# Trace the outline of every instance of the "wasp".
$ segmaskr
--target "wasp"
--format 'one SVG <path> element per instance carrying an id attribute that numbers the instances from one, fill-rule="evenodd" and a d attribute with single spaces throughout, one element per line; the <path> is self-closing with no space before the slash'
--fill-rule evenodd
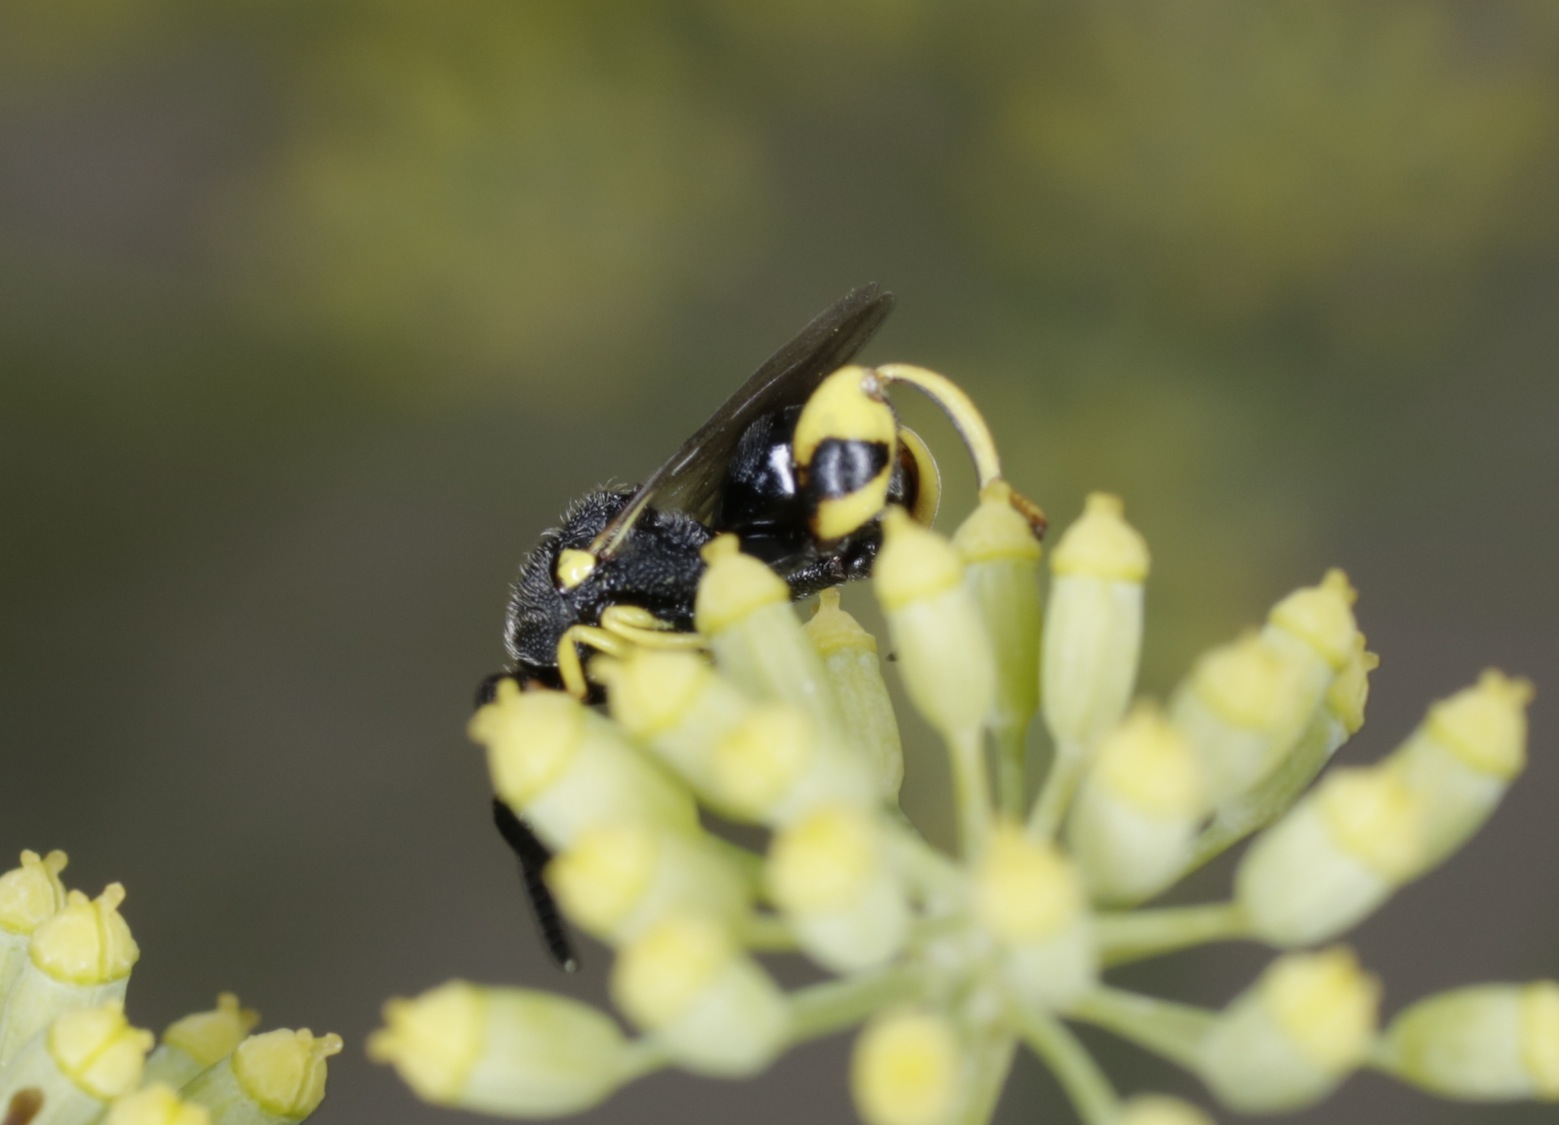
<path id="1" fill-rule="evenodd" d="M 853 290 L 825 310 L 761 366 L 676 452 L 636 488 L 594 490 L 570 505 L 557 528 L 545 532 L 521 566 L 510 596 L 504 638 L 512 669 L 488 678 L 478 691 L 478 704 L 491 700 L 497 681 L 512 677 L 522 685 L 564 690 L 591 701 L 601 693 L 588 674 L 589 653 L 620 654 L 634 644 L 676 649 L 703 647 L 693 628 L 693 602 L 705 565 L 701 549 L 718 534 L 735 533 L 743 551 L 760 559 L 786 580 L 794 600 L 869 574 L 881 539 L 880 516 L 889 505 L 903 505 L 921 523 L 930 524 L 940 500 L 940 475 L 926 442 L 899 421 L 886 396 L 889 386 L 905 382 L 928 394 L 950 418 L 973 457 L 982 487 L 1001 477 L 995 447 L 984 421 L 963 391 L 941 375 L 911 365 L 857 366 L 850 362 L 892 312 L 893 295 L 871 284 Z M 501 801 L 493 802 L 500 833 L 518 857 L 550 951 L 560 966 L 573 968 L 574 955 L 539 871 L 551 857 L 544 843 Z M 1015 492 L 1012 500 L 1042 534 L 1045 517 Z"/>

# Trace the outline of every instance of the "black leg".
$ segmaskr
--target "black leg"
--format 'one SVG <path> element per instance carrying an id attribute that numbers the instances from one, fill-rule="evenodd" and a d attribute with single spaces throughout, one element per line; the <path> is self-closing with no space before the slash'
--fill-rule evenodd
<path id="1" fill-rule="evenodd" d="M 567 972 L 577 971 L 578 964 L 567 930 L 558 908 L 543 878 L 543 870 L 553 854 L 533 832 L 502 800 L 495 797 L 492 803 L 494 821 L 502 838 L 519 860 L 522 878 L 544 943 L 551 957 L 558 967 Z"/>

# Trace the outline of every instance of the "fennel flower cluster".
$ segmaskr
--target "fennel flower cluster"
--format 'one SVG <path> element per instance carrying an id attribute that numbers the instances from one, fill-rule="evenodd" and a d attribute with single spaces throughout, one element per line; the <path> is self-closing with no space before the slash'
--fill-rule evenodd
<path id="1" fill-rule="evenodd" d="M 1017 1048 L 1026 1048 L 1052 1069 L 1086 1125 L 1191 1125 L 1209 1120 L 1200 1108 L 1148 1091 L 1118 1091 L 1070 1028 L 1079 1023 L 1107 1029 L 1189 1069 L 1220 1104 L 1239 1113 L 1283 1112 L 1316 1103 L 1362 1066 L 1453 1099 L 1559 1099 L 1559 983 L 1480 984 L 1420 1000 L 1380 1027 L 1381 984 L 1337 938 L 1459 847 L 1489 816 L 1524 764 L 1529 684 L 1494 671 L 1429 709 L 1421 725 L 1377 765 L 1321 771 L 1360 724 L 1375 663 L 1353 616 L 1354 591 L 1339 570 L 1277 602 L 1263 624 L 1202 656 L 1163 703 L 1134 699 L 1150 555 L 1115 497 L 1096 494 L 1053 549 L 1045 598 L 1040 545 L 997 479 L 950 540 L 890 509 L 873 579 L 906 697 L 944 742 L 958 827 L 956 849 L 933 848 L 897 808 L 904 759 L 876 641 L 828 593 L 803 625 L 783 581 L 724 537 L 710 544 L 695 620 L 711 654 L 641 647 L 591 665 L 608 696 L 604 714 L 563 693 L 505 685 L 470 725 L 487 752 L 495 790 L 557 853 L 545 876 L 570 921 L 614 949 L 609 990 L 632 1035 L 607 1013 L 554 993 L 453 982 L 390 1005 L 369 1049 L 429 1101 L 522 1118 L 572 1113 L 600 1102 L 633 1078 L 667 1065 L 722 1079 L 754 1075 L 796 1043 L 857 1026 L 849 1079 L 857 1112 L 868 1125 L 978 1125 L 990 1119 Z M 1127 991 L 1106 981 L 1111 966 L 1227 939 L 1263 942 L 1276 952 L 1267 969 L 1218 1011 Z M 1251 835 L 1226 901 L 1190 906 L 1143 906 L 1213 856 Z M 783 991 L 758 956 L 796 950 L 832 975 L 822 983 Z M 701 827 L 702 812 L 771 831 L 765 854 L 736 846 Z M 1030 785 L 1025 752 L 1036 715 L 1048 734 L 1044 774 Z"/>
<path id="2" fill-rule="evenodd" d="M 64 852 L 22 852 L 19 866 L 0 875 L 0 1120 L 9 1125 L 294 1125 L 311 1115 L 325 1095 L 326 1058 L 342 1049 L 339 1037 L 285 1029 L 250 1035 L 260 1017 L 225 992 L 214 1009 L 185 1016 L 167 1027 L 160 1038 L 127 1022 L 124 997 L 140 951 L 119 908 L 126 896 L 122 884 L 110 883 L 95 900 L 78 890 L 66 891 L 60 876 L 68 861 Z"/>

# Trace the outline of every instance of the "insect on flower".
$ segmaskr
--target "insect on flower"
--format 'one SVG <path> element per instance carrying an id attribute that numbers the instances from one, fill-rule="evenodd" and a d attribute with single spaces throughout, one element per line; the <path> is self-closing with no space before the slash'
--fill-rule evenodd
<path id="1" fill-rule="evenodd" d="M 910 365 L 848 365 L 891 312 L 893 296 L 869 285 L 855 289 L 820 314 L 764 364 L 670 457 L 637 488 L 593 491 L 575 501 L 523 562 L 510 599 L 504 635 L 512 669 L 487 678 L 477 691 L 478 706 L 490 701 L 500 681 L 565 690 L 580 699 L 598 700 L 601 691 L 588 672 L 589 654 L 623 655 L 629 648 L 702 649 L 706 643 L 693 629 L 695 594 L 707 566 L 702 551 L 718 534 L 735 533 L 742 551 L 764 562 L 784 579 L 793 600 L 869 575 L 882 538 L 881 517 L 890 506 L 903 507 L 920 523 L 929 525 L 938 507 L 941 477 L 926 442 L 898 420 L 885 394 L 893 383 L 911 383 L 932 398 L 947 413 L 972 455 L 982 487 L 1001 477 L 997 453 L 985 421 L 961 389 L 941 375 Z M 493 811 L 501 835 L 517 855 L 551 953 L 567 969 L 574 960 L 539 872 L 551 854 L 522 821 L 499 801 Z M 1041 534 L 1046 522 L 1038 507 L 1014 492 L 1011 501 Z"/>

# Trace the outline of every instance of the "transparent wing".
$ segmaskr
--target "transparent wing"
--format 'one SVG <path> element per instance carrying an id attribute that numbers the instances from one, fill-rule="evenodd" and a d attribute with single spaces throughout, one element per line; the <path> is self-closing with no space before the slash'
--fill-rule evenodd
<path id="1" fill-rule="evenodd" d="M 707 523 L 713 514 L 725 470 L 743 432 L 756 418 L 775 410 L 804 403 L 823 378 L 848 362 L 874 334 L 893 308 L 893 295 L 871 284 L 853 290 L 812 320 L 794 339 L 769 358 L 675 453 L 642 483 L 623 509 L 596 538 L 590 551 L 602 560 L 618 553 L 636 520 L 648 506 L 683 511 Z"/>

